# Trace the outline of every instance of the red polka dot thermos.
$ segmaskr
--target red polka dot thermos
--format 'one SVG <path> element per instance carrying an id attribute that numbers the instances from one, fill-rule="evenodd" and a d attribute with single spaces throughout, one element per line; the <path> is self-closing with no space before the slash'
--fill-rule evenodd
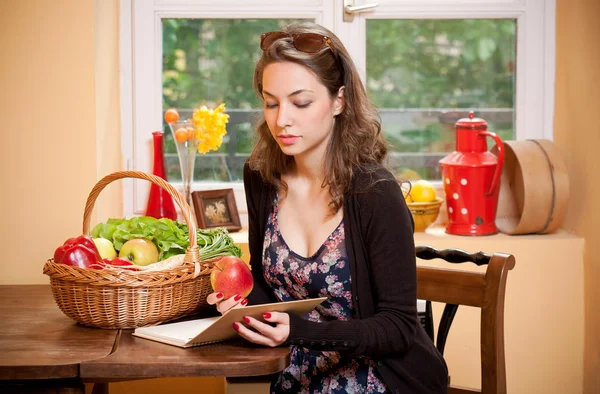
<path id="1" fill-rule="evenodd" d="M 450 234 L 479 236 L 484 235 L 496 234 L 498 230 L 495 223 L 501 174 L 504 161 L 504 146 L 502 141 L 495 133 L 487 131 L 487 124 L 485 120 L 478 118 L 474 118 L 474 113 L 470 111 L 469 118 L 460 119 L 456 123 L 456 151 L 443 158 L 440 163 L 447 205 L 448 221 L 446 232 Z M 497 146 L 497 156 L 488 151 L 486 137 L 493 138 Z"/>

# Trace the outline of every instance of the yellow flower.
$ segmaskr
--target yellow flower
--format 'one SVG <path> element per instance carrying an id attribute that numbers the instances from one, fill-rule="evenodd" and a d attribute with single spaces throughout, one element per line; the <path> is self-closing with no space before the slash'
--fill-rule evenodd
<path id="1" fill-rule="evenodd" d="M 229 115 L 225 114 L 225 104 L 221 103 L 216 109 L 208 109 L 205 105 L 198 109 L 195 109 L 192 118 L 195 131 L 195 138 L 199 141 L 198 148 L 198 152 L 204 154 L 212 150 L 217 150 L 222 143 L 224 135 L 226 134 L 226 125 L 228 122 Z"/>

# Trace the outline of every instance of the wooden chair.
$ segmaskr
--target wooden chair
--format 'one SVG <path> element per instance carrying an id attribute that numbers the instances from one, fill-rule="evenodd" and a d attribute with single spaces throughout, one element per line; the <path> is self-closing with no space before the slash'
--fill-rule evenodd
<path id="1" fill-rule="evenodd" d="M 481 252 L 472 254 L 456 249 L 438 250 L 428 246 L 417 246 L 416 251 L 417 257 L 424 260 L 441 259 L 451 263 L 472 262 L 479 266 L 488 265 L 485 273 L 462 271 L 429 267 L 417 267 L 417 297 L 426 301 L 426 316 L 424 326 L 430 337 L 434 340 L 433 323 L 431 308 L 431 301 L 446 303 L 441 319 L 436 340 L 436 347 L 443 354 L 448 333 L 459 304 L 481 308 L 481 391 L 449 385 L 448 394 L 461 393 L 506 394 L 505 354 L 504 349 L 504 305 L 506 284 L 508 271 L 514 268 L 516 259 L 511 255 L 496 253 L 490 256 Z"/>

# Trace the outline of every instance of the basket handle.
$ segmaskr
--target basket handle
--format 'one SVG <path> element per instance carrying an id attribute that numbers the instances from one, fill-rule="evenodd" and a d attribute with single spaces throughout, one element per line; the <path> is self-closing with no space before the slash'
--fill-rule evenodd
<path id="1" fill-rule="evenodd" d="M 182 195 L 169 183 L 164 179 L 154 175 L 137 171 L 118 171 L 104 177 L 96 183 L 89 195 L 86 202 L 83 219 L 83 234 L 89 235 L 90 231 L 91 214 L 96 200 L 101 191 L 109 184 L 114 181 L 125 178 L 135 178 L 149 181 L 157 185 L 168 192 L 174 199 L 181 209 L 182 214 L 188 226 L 189 240 L 189 245 L 185 253 L 184 262 L 189 263 L 200 262 L 200 254 L 196 236 L 196 224 L 194 220 L 189 206 Z"/>

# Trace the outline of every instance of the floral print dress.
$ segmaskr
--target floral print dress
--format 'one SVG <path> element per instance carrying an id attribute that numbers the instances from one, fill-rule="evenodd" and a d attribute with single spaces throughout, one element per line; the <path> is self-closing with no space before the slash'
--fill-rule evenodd
<path id="1" fill-rule="evenodd" d="M 345 246 L 344 226 L 343 219 L 314 255 L 306 258 L 295 253 L 290 249 L 281 235 L 278 223 L 278 199 L 276 196 L 272 211 L 268 218 L 263 248 L 263 270 L 265 278 L 278 298 L 282 301 L 322 297 L 329 298 L 304 318 L 314 322 L 351 319 L 354 311 L 352 302 L 350 268 Z M 341 393 L 389 393 L 374 367 L 376 362 L 367 357 L 345 358 L 338 352 L 313 350 L 298 346 L 291 346 L 291 363 L 271 385 L 271 393 L 304 393 L 308 394 Z"/>

